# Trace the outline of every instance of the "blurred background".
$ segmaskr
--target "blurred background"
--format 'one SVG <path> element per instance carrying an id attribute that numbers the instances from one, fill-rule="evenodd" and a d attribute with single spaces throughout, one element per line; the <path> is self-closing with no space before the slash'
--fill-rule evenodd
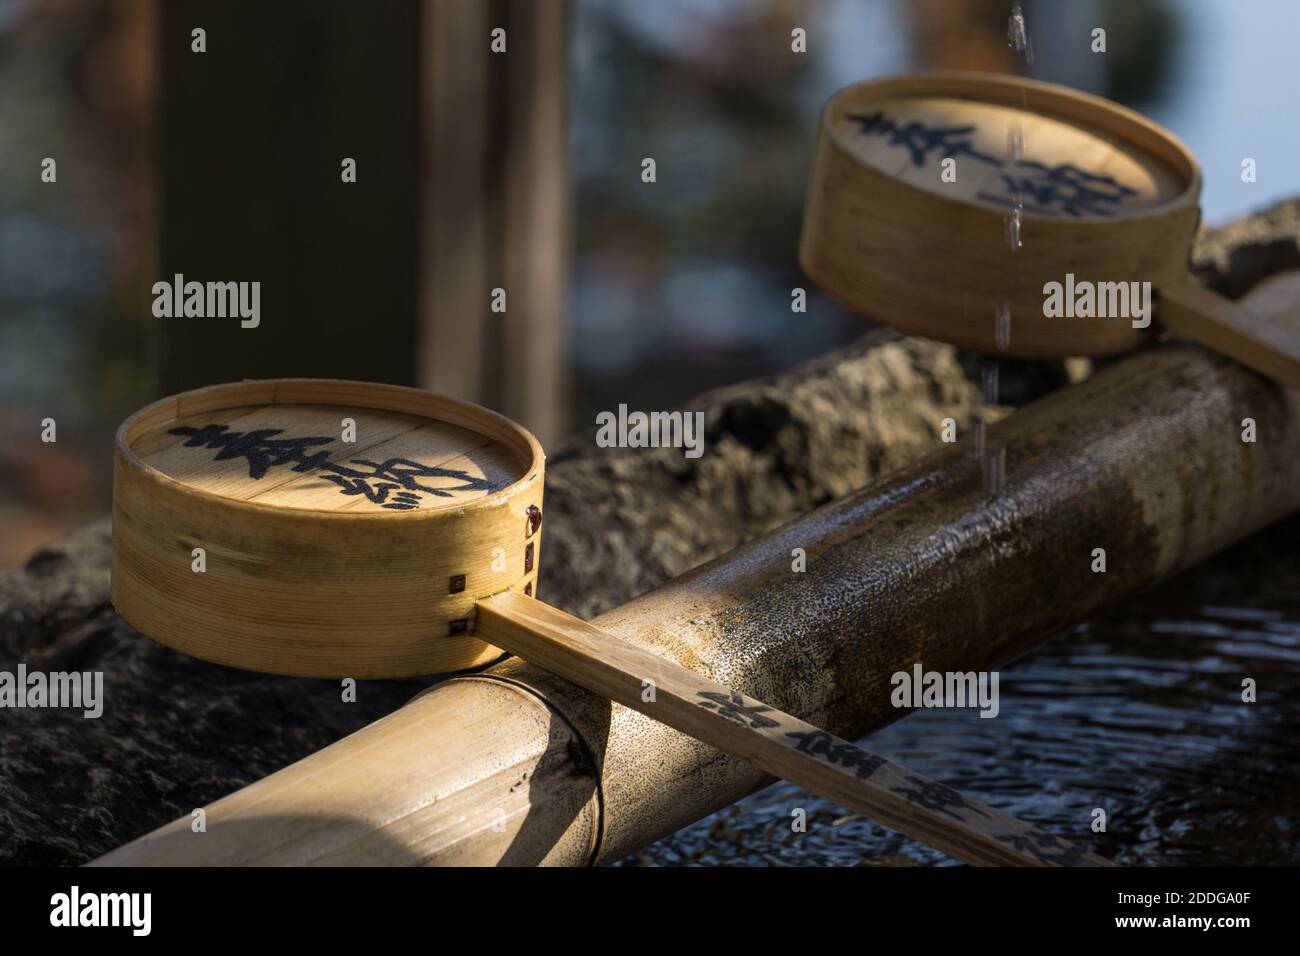
<path id="1" fill-rule="evenodd" d="M 129 411 L 167 392 L 215 381 L 292 374 L 335 375 L 421 385 L 485 403 L 532 427 L 547 445 L 591 427 L 598 409 L 669 409 L 714 386 L 773 372 L 857 338 L 867 326 L 811 289 L 806 314 L 790 311 L 791 288 L 807 285 L 794 258 L 819 106 L 837 87 L 880 74 L 937 67 L 1026 72 L 1006 38 L 1011 0 L 476 0 L 220 2 L 189 0 L 0 0 L 0 570 L 110 507 L 112 432 Z M 1146 113 L 1185 139 L 1205 167 L 1204 219 L 1218 223 L 1300 190 L 1300 130 L 1291 86 L 1276 82 L 1276 69 L 1300 48 L 1293 0 L 1025 0 L 1033 75 L 1110 97 Z M 179 272 L 196 280 L 262 281 L 262 327 L 240 331 L 237 320 L 155 320 L 150 286 Z M 488 49 L 493 28 L 506 28 L 507 55 Z M 1258 161 L 1258 182 L 1240 182 L 1242 158 Z M 1091 30 L 1107 29 L 1107 53 L 1091 53 Z M 41 443 L 41 419 L 57 420 L 57 443 Z M 357 183 L 341 183 L 340 162 L 357 159 Z M 507 290 L 506 313 L 490 311 L 492 288 Z M 57 182 L 41 182 L 43 158 L 57 160 Z M 640 181 L 644 158 L 656 159 L 657 183 Z M 807 53 L 792 52 L 792 29 L 806 30 Z M 193 28 L 206 30 L 206 53 L 192 52 Z"/>

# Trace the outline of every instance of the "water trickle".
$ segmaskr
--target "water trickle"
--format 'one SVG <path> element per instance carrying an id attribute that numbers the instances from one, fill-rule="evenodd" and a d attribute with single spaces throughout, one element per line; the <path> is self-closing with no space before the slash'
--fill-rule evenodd
<path id="1" fill-rule="evenodd" d="M 1021 227 L 1024 207 L 1021 195 L 1018 191 L 1013 195 L 1012 208 L 1006 219 L 1006 236 L 1010 249 L 1014 252 L 1021 248 Z M 1007 129 L 1007 156 L 1010 163 L 1014 164 L 1022 160 L 1025 154 L 1025 137 L 1023 124 L 1017 120 Z"/>
<path id="2" fill-rule="evenodd" d="M 985 403 L 991 406 L 997 404 L 999 393 L 999 367 L 990 363 L 985 363 L 981 370 L 983 395 Z"/>
<path id="3" fill-rule="evenodd" d="M 1023 124 L 1016 119 L 1008 129 L 1007 136 L 1007 155 L 1014 162 L 1020 161 L 1025 156 L 1025 136 Z"/>
<path id="4" fill-rule="evenodd" d="M 1021 229 L 1023 206 L 1018 197 L 1006 219 L 1006 237 L 1010 248 L 1012 252 L 1018 251 L 1022 246 L 1021 237 Z"/>
<path id="5" fill-rule="evenodd" d="M 1009 18 L 1007 31 L 1008 45 L 1023 55 L 1027 64 L 1033 64 L 1032 44 L 1026 30 L 1025 20 L 1021 3 L 1016 1 L 1013 6 L 1011 14 Z"/>
<path id="6" fill-rule="evenodd" d="M 995 321 L 995 345 L 998 351 L 1006 351 L 1010 345 L 1011 321 L 1009 304 L 1003 300 L 997 307 Z"/>
<path id="7" fill-rule="evenodd" d="M 1006 447 L 1001 445 L 991 449 L 987 447 L 984 435 L 985 421 L 988 412 L 998 401 L 998 368 L 987 361 L 982 367 L 984 406 L 977 418 L 977 452 L 980 464 L 984 490 L 991 495 L 997 495 L 1005 485 Z M 1026 65 L 1033 62 L 1032 46 L 1027 31 L 1021 3 L 1017 0 L 1013 5 L 1007 29 L 1008 44 L 1025 58 Z M 1022 249 L 1023 199 L 1017 190 L 1004 221 L 1004 238 L 1012 255 Z M 994 343 L 998 352 L 1007 352 L 1010 347 L 1010 309 L 1008 301 L 1001 301 L 996 308 Z M 1007 129 L 1006 151 L 1009 162 L 1013 165 L 1023 160 L 1025 153 L 1025 130 L 1021 120 L 1013 120 Z"/>

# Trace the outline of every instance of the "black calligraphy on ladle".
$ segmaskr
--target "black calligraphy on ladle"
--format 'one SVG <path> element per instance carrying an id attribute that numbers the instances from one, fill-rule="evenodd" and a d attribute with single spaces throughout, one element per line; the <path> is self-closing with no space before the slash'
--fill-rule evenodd
<path id="1" fill-rule="evenodd" d="M 389 458 L 382 462 L 352 458 L 347 464 L 329 461 L 329 451 L 311 449 L 334 442 L 329 436 L 279 438 L 283 429 L 262 429 L 245 432 L 228 431 L 228 426 L 211 424 L 201 428 L 181 427 L 169 430 L 171 434 L 186 436 L 185 447 L 200 447 L 217 450 L 214 461 L 244 458 L 248 464 L 250 479 L 261 480 L 273 466 L 292 464 L 292 472 L 318 472 L 320 478 L 338 485 L 342 495 L 363 495 L 370 501 L 388 510 L 413 510 L 420 507 L 422 494 L 449 498 L 460 492 L 497 490 L 493 483 L 460 470 L 425 465 L 405 458 Z M 423 478 L 453 479 L 461 484 L 449 487 L 430 487 L 419 482 Z"/>
<path id="2" fill-rule="evenodd" d="M 1138 195 L 1137 191 L 1124 185 L 1108 174 L 1092 174 L 1068 162 L 1053 166 L 1023 158 L 1005 161 L 974 148 L 975 125 L 943 127 L 926 125 L 918 121 L 900 123 L 879 111 L 869 114 L 846 114 L 847 118 L 857 123 L 861 135 L 886 137 L 888 144 L 908 149 L 913 166 L 921 169 L 934 154 L 941 158 L 965 156 L 998 168 L 1006 196 L 981 191 L 977 198 L 1009 206 L 1014 199 L 1035 212 L 1062 214 L 1077 218 L 1086 215 L 1109 217 L 1127 199 Z"/>
<path id="3" fill-rule="evenodd" d="M 728 694 L 700 690 L 697 695 L 705 699 L 699 704 L 706 709 L 714 710 L 722 717 L 731 721 L 753 729 L 772 728 L 779 726 L 779 722 L 760 715 L 773 709 L 763 704 L 746 704 L 745 700 L 738 692 L 732 691 Z"/>
<path id="4" fill-rule="evenodd" d="M 1002 172 L 1001 177 L 1008 192 L 1013 195 L 1022 194 L 1034 207 L 1058 210 L 1074 217 L 1085 215 L 1109 216 L 1126 198 L 1138 195 L 1137 191 L 1123 185 L 1109 175 L 1091 174 L 1070 163 L 1052 166 L 1020 158 L 1016 164 L 1017 173 Z"/>
<path id="5" fill-rule="evenodd" d="M 890 145 L 901 146 L 909 150 L 913 165 L 919 168 L 924 166 L 932 152 L 937 151 L 941 158 L 962 155 L 996 166 L 1002 165 L 997 157 L 974 150 L 972 136 L 977 128 L 973 125 L 950 127 L 928 127 L 916 120 L 899 125 L 883 113 L 878 111 L 869 115 L 848 114 L 848 118 L 857 121 L 861 134 L 886 136 Z"/>
<path id="6" fill-rule="evenodd" d="M 787 732 L 786 737 L 799 741 L 795 745 L 795 749 L 802 753 L 818 757 L 830 764 L 844 767 L 853 771 L 855 776 L 862 781 L 868 779 L 887 761 L 882 757 L 871 754 L 852 744 L 839 740 L 826 731 L 817 730 L 805 732 Z"/>
<path id="7" fill-rule="evenodd" d="M 943 813 L 961 822 L 963 817 L 952 811 L 961 810 L 977 813 L 987 818 L 987 814 L 978 807 L 967 802 L 959 792 L 943 784 L 913 775 L 908 775 L 905 779 L 907 786 L 891 787 L 892 792 L 902 796 L 910 802 L 927 810 Z"/>

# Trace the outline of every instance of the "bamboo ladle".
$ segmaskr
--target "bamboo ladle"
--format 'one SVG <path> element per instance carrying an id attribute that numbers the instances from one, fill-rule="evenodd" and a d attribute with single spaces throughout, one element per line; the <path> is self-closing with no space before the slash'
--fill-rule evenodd
<path id="1" fill-rule="evenodd" d="M 215 386 L 163 399 L 132 416 L 119 429 L 115 458 L 112 597 L 118 612 L 142 633 L 176 650 L 225 665 L 292 676 L 375 678 L 452 672 L 482 665 L 509 651 L 735 756 L 971 863 L 999 865 L 1105 865 L 1108 861 L 745 695 L 639 648 L 534 599 L 541 537 L 544 457 L 535 437 L 505 418 L 473 405 L 408 388 L 332 380 L 281 379 Z"/>
<path id="2" fill-rule="evenodd" d="M 1288 386 L 1300 387 L 1300 335 L 1196 284 L 1187 267 L 1200 212 L 1201 171 L 1194 156 L 1174 135 L 1142 116 L 1112 102 L 1052 84 L 995 74 L 940 72 L 899 76 L 850 86 L 831 97 L 822 114 L 799 253 L 804 269 L 821 287 L 856 310 L 895 328 L 987 353 L 1034 357 L 1095 356 L 1129 351 L 1153 339 L 1159 323 Z M 1154 308 L 1143 313 L 1139 305 L 1149 289 Z M 1078 290 L 1063 303 L 1064 289 Z"/>

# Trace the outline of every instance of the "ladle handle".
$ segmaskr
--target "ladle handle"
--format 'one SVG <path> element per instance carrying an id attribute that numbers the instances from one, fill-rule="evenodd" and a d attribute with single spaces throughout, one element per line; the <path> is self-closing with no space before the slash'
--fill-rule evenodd
<path id="1" fill-rule="evenodd" d="M 1166 327 L 1287 386 L 1300 388 L 1300 270 L 1292 270 L 1271 277 L 1250 291 L 1243 299 L 1235 302 L 1196 283 L 1191 278 L 1161 290 L 1157 316 Z"/>
<path id="2" fill-rule="evenodd" d="M 969 863 L 980 865 L 1049 866 L 1114 864 L 1048 832 L 1029 825 L 777 709 L 633 645 L 539 601 L 510 590 L 478 602 L 477 636 L 492 644 L 760 768 Z"/>

